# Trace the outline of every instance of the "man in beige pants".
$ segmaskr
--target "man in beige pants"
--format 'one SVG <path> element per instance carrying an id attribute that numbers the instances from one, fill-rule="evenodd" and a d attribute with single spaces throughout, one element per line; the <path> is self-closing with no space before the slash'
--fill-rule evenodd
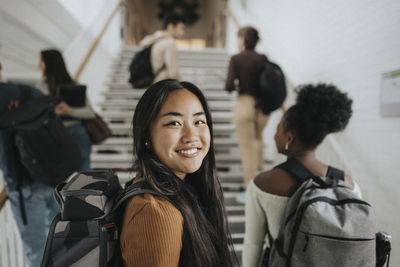
<path id="1" fill-rule="evenodd" d="M 263 146 L 262 133 L 268 121 L 269 116 L 263 114 L 261 110 L 256 107 L 255 91 L 258 86 L 257 82 L 258 78 L 257 70 L 262 59 L 262 55 L 258 54 L 254 49 L 259 39 L 257 30 L 252 27 L 244 27 L 239 30 L 238 35 L 238 43 L 241 53 L 232 56 L 229 65 L 227 78 L 225 86 L 225 90 L 230 92 L 235 90 L 235 80 L 239 80 L 239 94 L 234 107 L 234 121 L 237 134 L 243 169 L 244 182 L 245 186 L 255 177 L 257 169 L 261 170 L 263 162 Z M 236 198 L 240 202 L 244 202 L 244 194 Z"/>
<path id="2" fill-rule="evenodd" d="M 233 110 L 234 116 L 234 122 L 237 135 L 243 168 L 244 182 L 246 187 L 251 180 L 255 177 L 257 171 L 262 169 L 264 157 L 263 156 L 263 138 L 262 133 L 268 121 L 269 116 L 264 115 L 260 109 L 255 107 L 256 103 L 254 97 L 250 95 L 243 94 L 238 96 Z"/>

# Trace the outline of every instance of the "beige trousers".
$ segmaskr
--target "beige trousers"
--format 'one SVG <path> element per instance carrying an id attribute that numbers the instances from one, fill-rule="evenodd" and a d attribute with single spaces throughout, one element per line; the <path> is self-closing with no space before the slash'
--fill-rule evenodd
<path id="1" fill-rule="evenodd" d="M 268 115 L 264 115 L 260 109 L 256 109 L 255 106 L 256 102 L 254 96 L 243 94 L 238 96 L 233 110 L 234 120 L 239 146 L 243 170 L 244 183 L 247 188 L 248 183 L 255 177 L 257 169 L 261 171 L 263 164 L 263 142 L 262 133 L 268 121 L 269 117 Z"/>

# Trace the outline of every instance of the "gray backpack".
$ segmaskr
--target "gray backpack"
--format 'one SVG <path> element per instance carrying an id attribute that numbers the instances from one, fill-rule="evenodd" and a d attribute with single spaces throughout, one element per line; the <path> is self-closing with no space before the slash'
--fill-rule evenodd
<path id="1" fill-rule="evenodd" d="M 116 267 L 123 266 L 119 242 L 125 202 L 136 195 L 148 193 L 159 196 L 172 201 L 154 190 L 142 179 L 126 185 L 124 190 L 119 182 L 118 178 L 113 172 L 105 170 L 74 173 L 66 183 L 59 184 L 55 190 L 55 197 L 62 210 L 54 219 L 50 227 L 42 262 L 40 267 L 65 267 L 69 266 L 80 267 L 98 266 L 103 267 Z"/>
<path id="2" fill-rule="evenodd" d="M 344 172 L 329 166 L 327 177 L 322 178 L 314 176 L 308 169 L 295 159 L 292 158 L 277 167 L 287 171 L 303 183 L 289 200 L 285 212 L 285 216 L 277 238 L 274 242 L 269 235 L 271 248 L 266 257 L 269 267 L 311 267 L 315 266 L 334 267 L 375 267 L 376 262 L 375 227 L 375 217 L 372 207 L 366 202 L 357 197 L 353 192 L 344 182 Z"/>

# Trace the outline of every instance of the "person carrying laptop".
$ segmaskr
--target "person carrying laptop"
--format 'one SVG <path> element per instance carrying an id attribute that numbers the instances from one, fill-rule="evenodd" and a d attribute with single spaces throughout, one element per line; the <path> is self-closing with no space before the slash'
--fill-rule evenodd
<path id="1" fill-rule="evenodd" d="M 43 74 L 42 82 L 37 87 L 45 94 L 56 95 L 60 96 L 61 102 L 55 107 L 55 111 L 63 120 L 64 125 L 75 139 L 81 150 L 81 155 L 83 159 L 83 163 L 78 171 L 85 171 L 90 169 L 90 156 L 92 143 L 91 142 L 88 134 L 81 122 L 82 119 L 91 119 L 95 117 L 95 114 L 86 93 L 86 87 L 77 84 L 71 77 L 67 69 L 61 52 L 55 49 L 49 49 L 40 51 L 39 67 Z"/>

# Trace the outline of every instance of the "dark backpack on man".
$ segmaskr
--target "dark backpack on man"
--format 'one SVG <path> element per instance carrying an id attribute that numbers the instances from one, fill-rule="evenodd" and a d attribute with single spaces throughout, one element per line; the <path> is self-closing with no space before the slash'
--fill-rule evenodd
<path id="1" fill-rule="evenodd" d="M 143 179 L 128 183 L 123 190 L 118 178 L 113 172 L 106 170 L 75 173 L 68 181 L 57 186 L 55 190 L 55 196 L 62 212 L 55 217 L 50 227 L 42 262 L 40 267 L 64 267 L 68 266 L 83 267 L 93 266 L 108 267 L 123 267 L 123 263 L 120 248 L 120 237 L 125 203 L 134 196 L 148 193 L 170 200 L 152 189 L 148 183 Z"/>
<path id="2" fill-rule="evenodd" d="M 129 81 L 132 85 L 133 88 L 146 88 L 152 84 L 156 76 L 165 68 L 165 63 L 155 74 L 153 71 L 151 61 L 151 54 L 152 48 L 155 43 L 155 42 L 145 47 L 141 50 L 136 53 L 131 62 L 129 68 L 130 73 L 130 77 Z"/>
<path id="3" fill-rule="evenodd" d="M 362 200 L 354 194 L 353 190 L 344 183 L 344 171 L 329 167 L 326 177 L 316 177 L 303 165 L 294 158 L 290 158 L 284 163 L 276 166 L 287 171 L 302 184 L 290 198 L 286 207 L 283 221 L 277 239 L 273 241 L 268 230 L 268 236 L 271 249 L 266 251 L 264 258 L 263 266 L 276 267 L 299 267 L 322 266 L 333 267 L 337 266 L 346 267 L 376 267 L 376 244 L 375 215 L 370 204 Z"/>
<path id="4" fill-rule="evenodd" d="M 37 98 L 32 98 L 30 88 L 26 86 L 19 86 L 21 91 L 21 103 L 16 107 L 5 113 L 0 116 L 0 129 L 9 130 L 15 140 L 16 152 L 18 156 L 18 160 L 29 174 L 30 178 L 53 187 L 64 180 L 81 166 L 82 160 L 79 146 L 63 125 L 62 121 L 54 112 L 54 108 L 59 102 L 58 98 L 53 96 L 44 96 Z"/>
<path id="5" fill-rule="evenodd" d="M 258 87 L 256 91 L 255 95 L 257 102 L 257 106 L 261 109 L 264 114 L 269 114 L 273 111 L 281 107 L 286 97 L 287 91 L 286 86 L 285 77 L 281 69 L 278 65 L 274 63 L 269 61 L 267 57 L 263 54 L 258 70 Z"/>

